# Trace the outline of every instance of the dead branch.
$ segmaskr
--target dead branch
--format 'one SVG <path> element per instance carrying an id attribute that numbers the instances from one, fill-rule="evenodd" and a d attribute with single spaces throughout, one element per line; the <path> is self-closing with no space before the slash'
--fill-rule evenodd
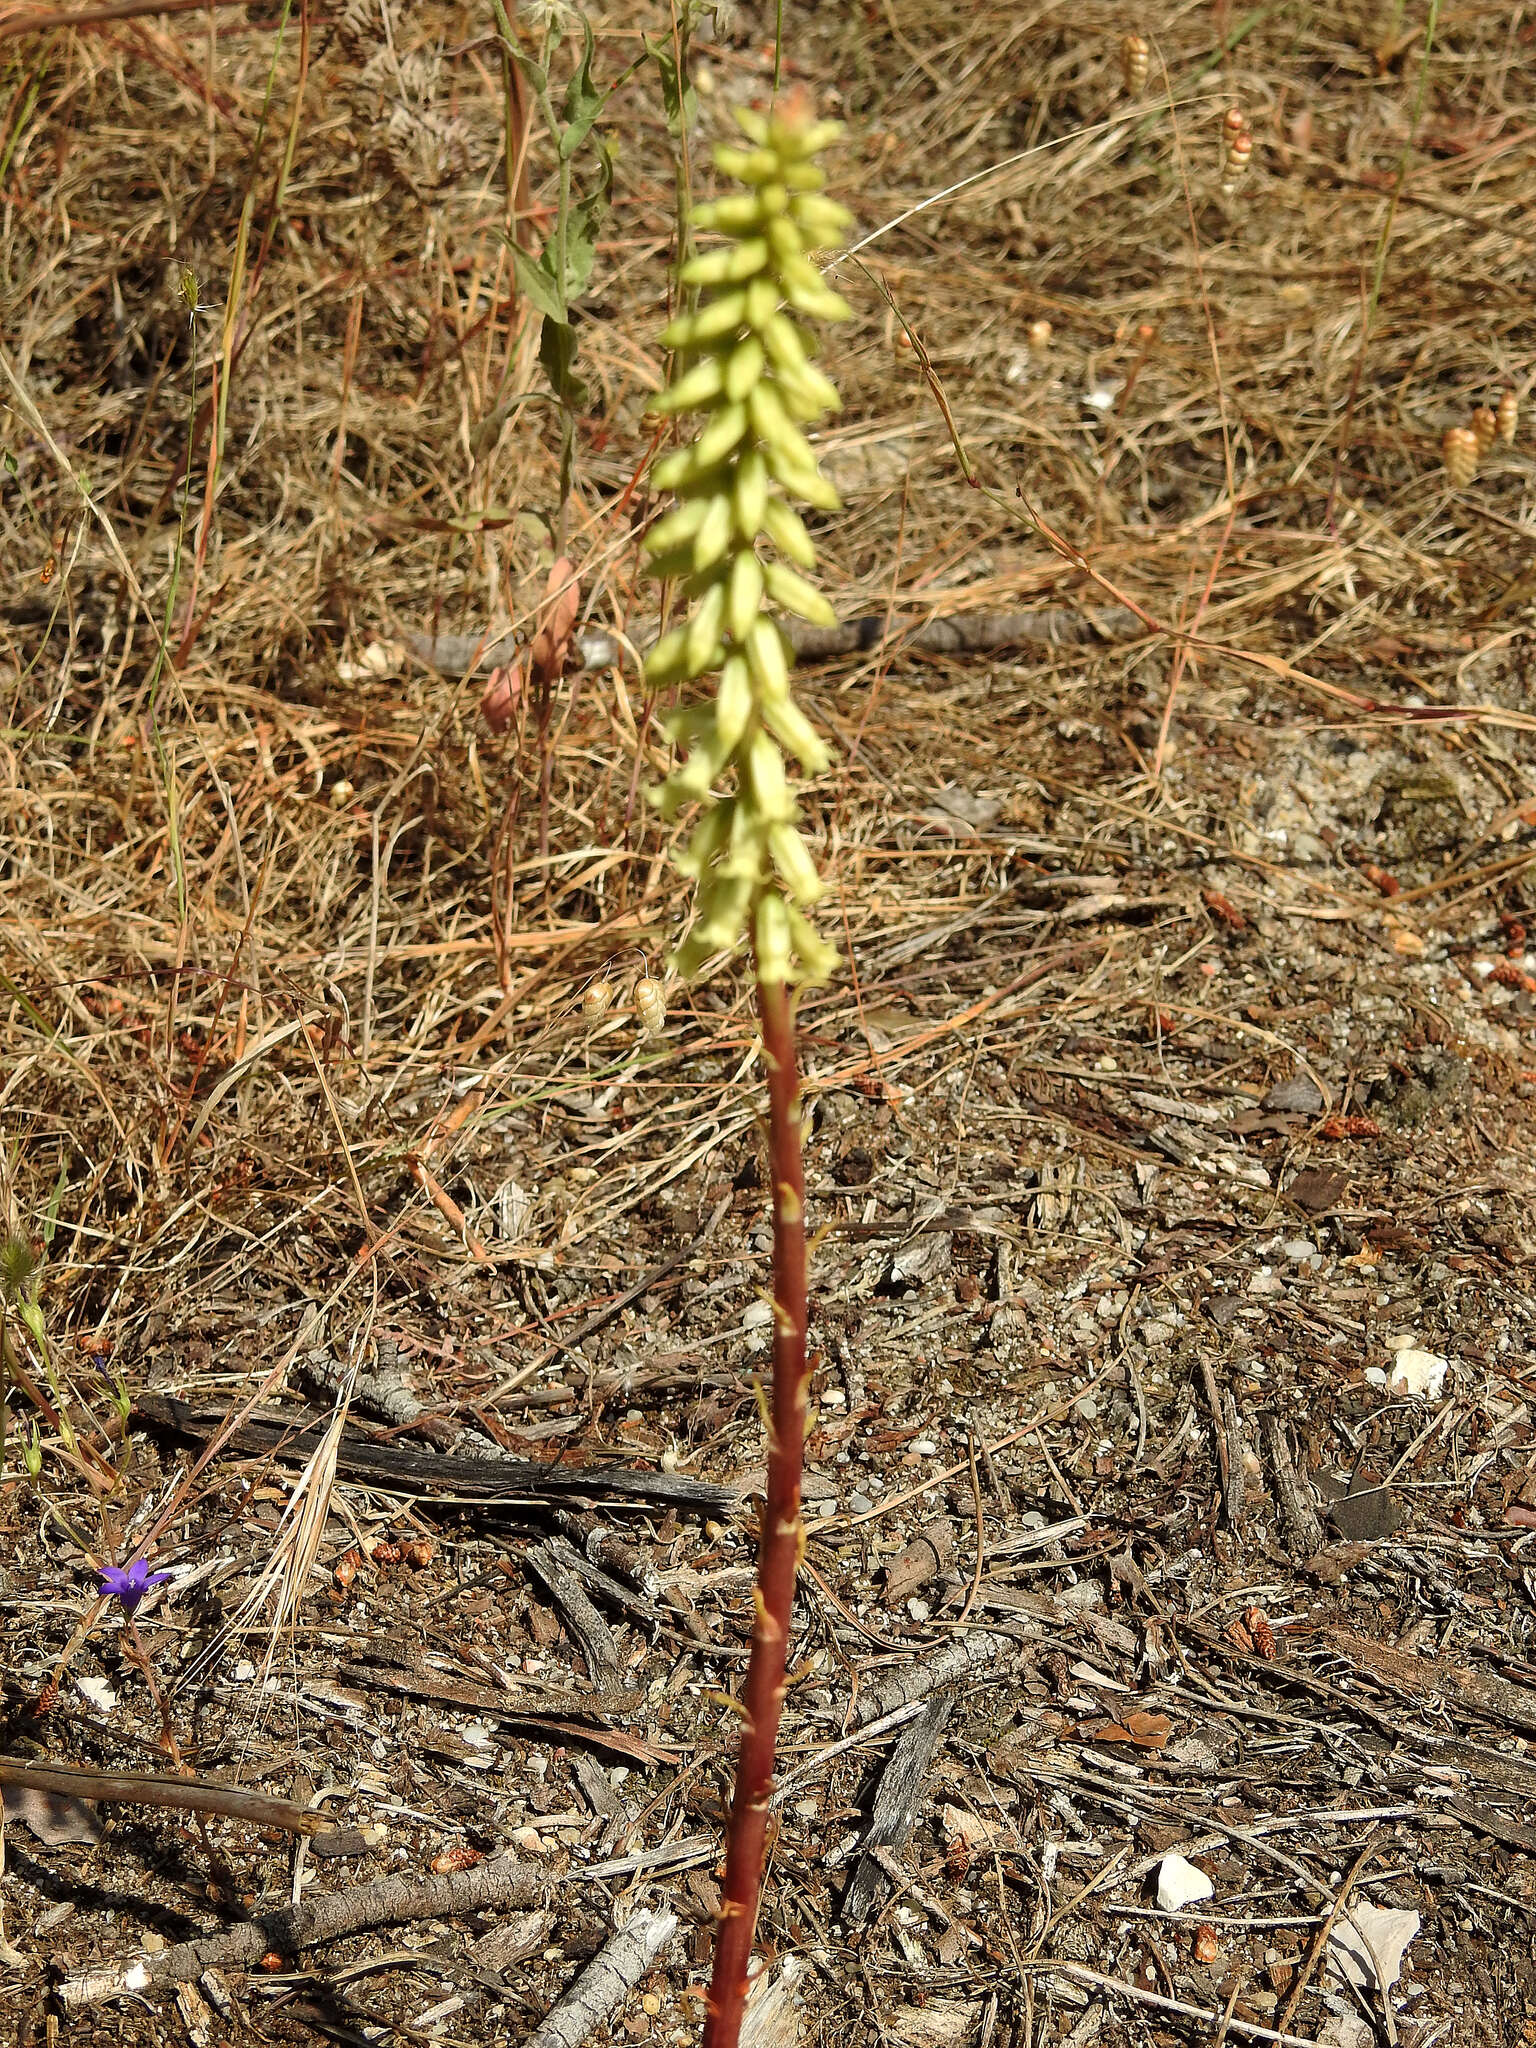
<path id="1" fill-rule="evenodd" d="M 51 1793 L 89 1802 L 138 1805 L 220 1815 L 295 1834 L 324 1837 L 328 1829 L 326 1815 L 260 1794 L 201 1780 L 154 1773 L 110 1772 L 59 1764 L 37 1764 L 0 1756 L 0 1785 Z"/>
<path id="2" fill-rule="evenodd" d="M 847 1925 L 864 1925 L 890 1888 L 888 1873 L 874 1852 L 898 1848 L 910 1834 L 936 1748 L 954 1702 L 951 1694 L 932 1698 L 919 1715 L 903 1732 L 881 1774 L 868 1829 L 860 1845 L 860 1853 L 843 1900 L 842 1916 Z"/>
<path id="3" fill-rule="evenodd" d="M 291 1955 L 373 1927 L 455 1916 L 501 1906 L 525 1909 L 542 1903 L 550 1877 L 542 1868 L 503 1857 L 463 1870 L 424 1880 L 395 1874 L 350 1891 L 310 1900 L 263 1915 L 224 1931 L 129 1961 L 86 1969 L 65 1978 L 59 1992 L 67 2009 L 78 2009 L 159 1986 L 195 1982 L 207 1969 L 249 1966 L 270 1950 Z"/>
<path id="4" fill-rule="evenodd" d="M 1111 606 L 1093 614 L 1062 606 L 1039 612 L 974 612 L 924 620 L 905 615 L 868 615 L 825 629 L 787 618 L 782 623 L 797 658 L 809 662 L 826 661 L 857 653 L 894 650 L 943 654 L 991 652 L 1016 645 L 1074 646 L 1127 638 L 1141 629 L 1133 613 L 1121 606 Z M 517 648 L 511 633 L 430 636 L 407 632 L 400 636 L 413 655 L 442 674 L 456 676 L 486 671 L 509 660 Z M 573 646 L 582 669 L 614 666 L 621 650 L 609 634 L 596 630 L 577 634 Z M 654 635 L 648 632 L 636 644 L 643 649 Z"/>
<path id="5" fill-rule="evenodd" d="M 1012 1637 L 977 1629 L 961 1634 L 931 1657 L 897 1668 L 882 1682 L 860 1696 L 852 1718 L 860 1724 L 877 1719 L 902 1706 L 920 1700 L 937 1689 L 963 1680 L 986 1669 L 1014 1646 Z"/>
<path id="6" fill-rule="evenodd" d="M 1278 1415 L 1271 1414 L 1265 1417 L 1264 1431 L 1276 1492 L 1287 1531 L 1292 1556 L 1303 1559 L 1314 1556 L 1322 1549 L 1326 1540 L 1321 1522 L 1295 1467 L 1284 1423 Z"/>
<path id="7" fill-rule="evenodd" d="M 635 1915 L 602 1949 L 527 2041 L 526 2048 L 578 2048 L 608 2020 L 651 1967 L 679 1925 L 673 1913 L 644 1911 Z"/>

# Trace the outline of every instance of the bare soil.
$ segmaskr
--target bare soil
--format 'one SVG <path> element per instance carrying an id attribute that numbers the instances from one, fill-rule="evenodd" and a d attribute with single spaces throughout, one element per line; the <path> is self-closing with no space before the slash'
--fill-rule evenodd
<path id="1" fill-rule="evenodd" d="M 1118 10 L 890 1 L 784 13 L 791 74 L 849 125 L 830 168 L 868 243 L 838 274 L 857 315 L 826 347 L 846 408 L 823 441 L 846 511 L 825 523 L 823 579 L 842 617 L 1136 611 L 1135 632 L 931 658 L 891 643 L 802 673 L 840 766 L 804 799 L 845 971 L 802 1003 L 818 1364 L 806 1560 L 760 1944 L 783 2002 L 761 2039 L 1034 2047 L 1291 2039 L 1343 2048 L 1536 2041 L 1536 1436 L 1532 1424 L 1536 782 L 1529 428 L 1453 489 L 1440 437 L 1530 383 L 1531 35 L 1504 11 L 1407 9 Z M 0 34 L 6 563 L 0 569 L 0 942 L 5 1232 L 33 1247 L 52 1376 L 13 1309 L 0 1498 L 0 1748 L 8 1759 L 173 1772 L 131 1635 L 91 1565 L 142 1551 L 172 1574 L 135 1623 L 186 1771 L 305 1802 L 361 1835 L 335 1860 L 240 1820 L 103 1806 L 101 1839 L 45 1842 L 7 1791 L 0 2039 L 96 2042 L 520 2041 L 635 1910 L 670 1908 L 681 1930 L 600 2039 L 696 2037 L 748 1632 L 769 1248 L 750 991 L 738 963 L 667 994 L 659 1035 L 633 1009 L 687 916 L 665 829 L 638 796 L 669 758 L 634 665 L 571 672 L 497 733 L 478 710 L 486 677 L 440 675 L 411 636 L 527 631 L 560 540 L 582 575 L 583 627 L 644 640 L 655 611 L 637 556 L 675 173 L 653 67 L 622 86 L 603 124 L 624 147 L 576 339 L 590 390 L 560 535 L 557 427 L 502 231 L 551 232 L 553 151 L 535 119 L 520 203 L 489 10 L 358 3 L 336 11 L 236 7 Z M 60 2005 L 70 1975 L 395 1874 L 429 1883 L 508 1852 L 543 1874 L 546 1906 L 407 1920 L 127 1999 Z M 697 46 L 689 168 L 772 83 L 772 8 L 743 7 Z M 337 1472 L 235 1444 L 200 1465 L 163 1403 L 324 1422 L 357 1367 Z M 882 1860 L 866 1852 L 903 1701 L 948 1702 Z M 1418 1915 L 1396 1983 L 1351 1986 L 1329 1959 L 1366 1908 Z M 597 1474 L 563 1504 L 436 1483 L 446 1453 Z M 628 4 L 597 19 L 596 77 L 612 82 L 667 18 Z M 729 1511 L 613 1499 L 603 1472 L 729 1485 Z M 1155 1899 L 1170 1850 L 1207 1874 L 1211 1895 L 1171 1915 Z M 381 1483 L 347 1461 L 374 1434 L 416 1454 L 416 1477 Z M 1255 138 L 1247 176 L 1223 191 L 1220 124 L 1238 105 Z M 1137 27 L 1154 43 L 1145 97 L 1125 97 L 1119 41 Z M 155 665 L 181 518 L 190 419 L 194 452 L 165 669 Z M 227 422 L 213 479 L 203 415 L 217 365 Z M 185 263 L 216 310 L 190 327 L 173 280 Z"/>

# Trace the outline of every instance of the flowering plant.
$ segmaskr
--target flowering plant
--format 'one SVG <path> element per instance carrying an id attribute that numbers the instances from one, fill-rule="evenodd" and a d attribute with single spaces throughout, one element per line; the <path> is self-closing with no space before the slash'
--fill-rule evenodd
<path id="1" fill-rule="evenodd" d="M 117 1599 L 127 1614 L 132 1615 L 150 1588 L 171 1580 L 172 1574 L 168 1572 L 151 1573 L 146 1558 L 138 1557 L 125 1567 L 109 1564 L 98 1567 L 98 1578 L 103 1596 Z"/>

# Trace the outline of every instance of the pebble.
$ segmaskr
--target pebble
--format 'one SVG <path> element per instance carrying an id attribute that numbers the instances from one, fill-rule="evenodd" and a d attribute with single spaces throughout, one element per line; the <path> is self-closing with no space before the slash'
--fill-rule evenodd
<path id="1" fill-rule="evenodd" d="M 870 1512 L 873 1506 L 872 1500 L 861 1492 L 856 1491 L 849 1494 L 847 1498 L 847 1505 L 850 1511 L 857 1514 L 862 1514 Z"/>
<path id="2" fill-rule="evenodd" d="M 1077 1400 L 1074 1405 L 1078 1415 L 1086 1420 L 1094 1420 L 1099 1414 L 1099 1405 L 1096 1399 L 1088 1394 Z"/>
<path id="3" fill-rule="evenodd" d="M 1154 1319 L 1143 1323 L 1141 1333 L 1143 1342 L 1150 1347 L 1160 1346 L 1171 1343 L 1176 1333 L 1175 1325 L 1169 1322 Z"/>
<path id="4" fill-rule="evenodd" d="M 919 1456 L 937 1456 L 939 1448 L 936 1442 L 929 1438 L 920 1438 L 911 1447 L 913 1452 Z"/>
<path id="5" fill-rule="evenodd" d="M 1285 1241 L 1280 1248 L 1284 1257 L 1290 1262 L 1299 1264 L 1320 1257 L 1318 1248 L 1312 1241 L 1302 1238 Z"/>

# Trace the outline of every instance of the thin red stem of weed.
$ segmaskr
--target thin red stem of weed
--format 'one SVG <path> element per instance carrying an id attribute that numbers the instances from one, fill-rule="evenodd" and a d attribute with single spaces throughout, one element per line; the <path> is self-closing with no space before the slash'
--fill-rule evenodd
<path id="1" fill-rule="evenodd" d="M 784 1693 L 788 1636 L 796 1577 L 804 1549 L 801 1496 L 807 1396 L 806 1305 L 807 1268 L 800 1102 L 790 996 L 783 984 L 759 984 L 759 1005 L 769 1089 L 769 1149 L 773 1205 L 775 1326 L 765 1502 L 762 1514 L 752 1647 L 742 1700 L 743 1724 L 727 1846 L 726 1868 L 703 2048 L 736 2048 L 747 1994 L 748 1974 L 762 1878 L 777 1736 Z"/>

